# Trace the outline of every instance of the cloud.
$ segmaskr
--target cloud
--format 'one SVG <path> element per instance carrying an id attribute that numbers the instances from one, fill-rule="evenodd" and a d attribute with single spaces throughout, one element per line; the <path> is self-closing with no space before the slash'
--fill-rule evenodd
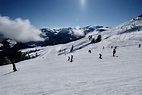
<path id="1" fill-rule="evenodd" d="M 43 41 L 44 39 L 40 37 L 41 31 L 37 28 L 32 25 L 31 24 L 29 20 L 28 19 L 24 20 L 23 20 L 20 18 L 14 19 L 16 20 L 11 20 L 9 17 L 5 16 L 0 16 L 0 40 L 7 38 L 9 38 L 15 40 L 19 42 L 23 42 L 38 41 Z"/>
<path id="2" fill-rule="evenodd" d="M 73 33 L 78 36 L 84 36 L 85 35 L 82 29 L 81 30 L 79 26 L 77 26 L 74 30 L 73 28 Z"/>

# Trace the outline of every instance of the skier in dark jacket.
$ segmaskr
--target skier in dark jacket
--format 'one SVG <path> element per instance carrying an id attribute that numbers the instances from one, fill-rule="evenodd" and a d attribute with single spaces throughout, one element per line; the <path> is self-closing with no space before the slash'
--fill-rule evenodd
<path id="1" fill-rule="evenodd" d="M 113 51 L 113 57 L 114 57 L 116 52 L 116 48 L 114 48 Z"/>
<path id="2" fill-rule="evenodd" d="M 99 59 L 102 59 L 102 54 L 99 54 Z"/>
<path id="3" fill-rule="evenodd" d="M 14 63 L 12 63 L 13 67 L 13 70 L 14 72 L 17 71 L 16 67 Z"/>
<path id="4" fill-rule="evenodd" d="M 73 62 L 73 55 L 71 55 L 70 60 L 70 62 Z"/>
<path id="5" fill-rule="evenodd" d="M 89 53 L 91 53 L 91 50 L 88 50 Z"/>
<path id="6" fill-rule="evenodd" d="M 141 44 L 139 44 L 139 49 L 141 46 Z"/>
<path id="7" fill-rule="evenodd" d="M 17 71 L 15 64 L 13 62 L 12 63 L 10 59 L 7 58 L 9 57 L 5 57 L 5 60 L 8 64 L 12 64 L 13 70 L 14 72 Z"/>

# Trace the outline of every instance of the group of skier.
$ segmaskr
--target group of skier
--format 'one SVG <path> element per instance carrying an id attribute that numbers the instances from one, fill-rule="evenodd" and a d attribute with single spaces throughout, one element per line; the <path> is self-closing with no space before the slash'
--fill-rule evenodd
<path id="1" fill-rule="evenodd" d="M 68 56 L 68 59 L 66 59 L 70 62 L 73 62 L 73 55 Z"/>
<path id="2" fill-rule="evenodd" d="M 10 64 L 12 64 L 13 70 L 14 72 L 17 71 L 15 64 L 8 59 L 8 57 L 5 57 L 6 62 Z M 114 57 L 118 57 L 114 54 L 116 54 L 116 51 L 117 47 L 116 45 L 113 49 L 113 46 L 111 46 L 112 52 L 112 56 Z M 69 62 L 73 62 L 73 55 L 68 56 L 68 59 L 67 59 Z M 102 54 L 100 52 L 99 56 L 99 59 L 102 59 Z M 72 45 L 70 53 L 71 52 L 73 51 L 73 46 Z M 88 52 L 91 53 L 92 52 L 89 48 Z M 141 45 L 141 44 L 139 44 L 138 46 L 140 49 Z M 104 47 L 103 48 L 104 50 Z"/>
<path id="3" fill-rule="evenodd" d="M 115 57 L 117 46 L 114 47 L 114 49 L 112 45 L 111 48 L 113 49 L 112 53 L 113 57 Z M 71 55 L 67 57 L 67 61 L 72 62 L 73 62 L 73 55 Z M 99 53 L 99 59 L 102 59 L 102 55 L 103 54 Z M 72 45 L 70 53 L 71 52 L 73 51 L 73 45 Z M 91 53 L 93 52 L 89 49 L 88 52 Z M 104 45 L 103 48 L 104 50 Z"/>
<path id="4" fill-rule="evenodd" d="M 112 50 L 113 48 L 112 52 L 112 56 L 115 57 L 117 56 L 115 55 L 116 53 L 117 46 L 114 47 L 114 49 L 112 45 L 111 48 Z M 99 59 L 102 59 L 102 54 L 100 52 L 99 57 Z M 104 45 L 103 48 L 104 50 Z"/>

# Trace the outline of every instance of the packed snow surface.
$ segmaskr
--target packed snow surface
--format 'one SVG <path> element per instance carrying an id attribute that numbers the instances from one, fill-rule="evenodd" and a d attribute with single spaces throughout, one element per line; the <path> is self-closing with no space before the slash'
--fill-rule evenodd
<path id="1" fill-rule="evenodd" d="M 37 58 L 21 62 L 16 64 L 18 71 L 16 72 L 12 72 L 12 65 L 2 66 L 0 68 L 0 94 L 3 95 L 141 95 L 142 93 L 142 48 L 138 48 L 138 45 L 123 47 L 118 47 L 117 50 L 116 57 L 112 57 L 112 49 L 107 47 L 104 49 L 95 47 L 95 43 L 87 47 L 75 52 L 67 54 L 58 55 L 57 50 L 62 46 L 60 45 L 41 48 L 43 50 L 39 52 L 41 55 Z M 75 56 L 72 63 L 67 60 L 67 56 L 72 55 Z M 103 55 L 101 60 L 98 58 L 99 52 Z M 88 49 L 90 49 L 91 47 L 92 53 L 88 53 Z"/>

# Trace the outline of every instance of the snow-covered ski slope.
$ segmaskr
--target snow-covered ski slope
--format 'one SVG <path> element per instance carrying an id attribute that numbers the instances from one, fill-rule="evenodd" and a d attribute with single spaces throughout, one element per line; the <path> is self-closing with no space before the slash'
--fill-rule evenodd
<path id="1" fill-rule="evenodd" d="M 105 45 L 110 46 L 112 44 L 114 45 L 115 42 L 115 45 L 122 46 L 134 45 L 140 43 L 141 43 L 142 39 L 142 18 L 138 18 L 138 17 L 134 19 L 124 23 L 109 30 L 101 33 L 103 36 L 104 34 L 103 38 L 105 39 L 103 46 L 105 43 Z"/>
<path id="2" fill-rule="evenodd" d="M 40 55 L 36 58 L 20 62 L 16 64 L 18 71 L 16 72 L 12 72 L 12 65 L 0 66 L 0 95 L 142 95 L 142 47 L 138 49 L 138 44 L 142 43 L 142 28 L 136 29 L 132 29 L 131 32 L 127 30 L 132 25 L 132 27 L 142 27 L 142 20 L 132 20 L 119 26 L 118 26 L 104 32 L 98 33 L 94 31 L 94 32 L 88 35 L 93 35 L 93 37 L 97 37 L 100 33 L 102 36 L 102 42 L 95 44 L 91 44 L 87 36 L 79 40 L 70 43 L 53 46 L 41 47 L 36 48 L 41 50 L 34 53 L 32 53 L 31 56 L 36 54 Z M 116 54 L 117 57 L 112 57 L 112 49 L 109 47 L 113 45 L 113 46 L 117 45 Z M 73 54 L 73 62 L 67 61 L 67 57 Z M 74 50 L 71 54 L 69 52 L 72 45 L 74 46 Z M 98 58 L 100 52 L 102 55 L 102 59 Z M 25 49 L 27 50 L 22 50 L 22 52 L 32 50 L 30 49 Z M 93 52 L 91 53 L 88 52 L 89 48 Z"/>

